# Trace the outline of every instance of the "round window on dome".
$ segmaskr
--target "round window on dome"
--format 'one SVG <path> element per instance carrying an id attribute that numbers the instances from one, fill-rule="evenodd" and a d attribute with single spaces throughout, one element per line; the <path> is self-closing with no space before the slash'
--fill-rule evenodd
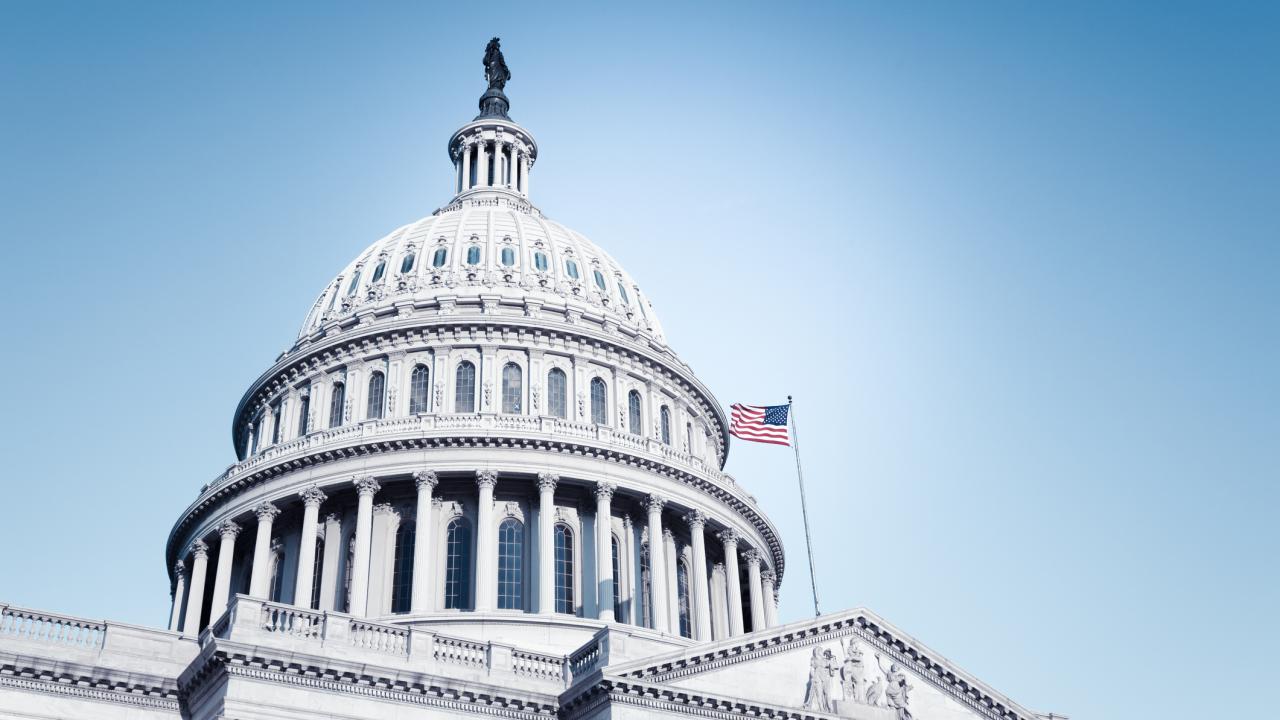
<path id="1" fill-rule="evenodd" d="M 595 282 L 602 292 L 603 291 L 607 290 L 607 287 L 605 279 L 603 275 L 599 270 L 595 270 L 594 273 Z"/>
<path id="2" fill-rule="evenodd" d="M 444 248 L 440 248 L 435 251 L 433 258 L 433 267 L 438 268 L 442 267 L 445 263 L 447 258 L 447 250 Z"/>
<path id="3" fill-rule="evenodd" d="M 416 257 L 414 252 L 410 252 L 402 259 L 401 269 L 400 271 L 402 274 L 410 272 L 413 268 Z"/>
<path id="4" fill-rule="evenodd" d="M 514 250 L 510 247 L 504 247 L 501 252 L 501 260 L 503 265 L 509 267 L 515 265 L 515 255 Z"/>
<path id="5" fill-rule="evenodd" d="M 376 283 L 381 280 L 385 272 L 386 262 L 381 260 L 375 268 L 371 283 Z"/>
<path id="6" fill-rule="evenodd" d="M 566 272 L 571 278 L 575 280 L 579 279 L 579 273 L 577 263 L 573 260 L 566 260 Z"/>
<path id="7" fill-rule="evenodd" d="M 536 270 L 544 272 L 548 270 L 548 261 L 545 253 L 537 252 L 534 257 Z"/>
<path id="8" fill-rule="evenodd" d="M 480 261 L 480 248 L 477 246 L 472 246 L 467 249 L 466 261 L 468 265 L 478 265 Z"/>

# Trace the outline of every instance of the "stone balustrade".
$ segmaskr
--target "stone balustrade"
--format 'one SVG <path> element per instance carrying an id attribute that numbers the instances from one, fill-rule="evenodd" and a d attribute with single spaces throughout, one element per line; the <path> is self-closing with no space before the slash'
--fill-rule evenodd
<path id="1" fill-rule="evenodd" d="M 108 627 L 106 623 L 24 609 L 5 605 L 0 607 L 0 638 L 10 638 L 44 644 L 94 649 L 100 649 L 104 646 Z"/>

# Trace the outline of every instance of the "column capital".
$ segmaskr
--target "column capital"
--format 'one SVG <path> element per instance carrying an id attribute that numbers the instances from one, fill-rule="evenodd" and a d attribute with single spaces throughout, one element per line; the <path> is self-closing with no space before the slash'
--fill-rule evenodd
<path id="1" fill-rule="evenodd" d="M 537 485 L 540 491 L 549 491 L 554 492 L 559 480 L 559 476 L 550 472 L 544 471 L 537 474 Z"/>
<path id="2" fill-rule="evenodd" d="M 302 499 L 305 507 L 314 507 L 318 508 L 327 498 L 326 494 L 321 491 L 316 485 L 312 485 L 299 494 Z"/>
<path id="3" fill-rule="evenodd" d="M 762 556 L 761 555 L 760 551 L 755 548 L 746 548 L 743 552 L 743 557 L 746 563 L 750 566 L 754 566 L 758 568 Z"/>
<path id="4" fill-rule="evenodd" d="M 616 483 L 608 481 L 602 481 L 597 483 L 594 493 L 598 501 L 603 501 L 608 502 L 613 496 L 617 488 Z"/>
<path id="5" fill-rule="evenodd" d="M 736 546 L 740 536 L 738 532 L 735 529 L 729 528 L 717 533 L 717 537 L 727 546 Z"/>
<path id="6" fill-rule="evenodd" d="M 282 512 L 274 505 L 266 502 L 265 502 L 258 505 L 254 508 L 254 512 L 260 522 L 270 522 Z"/>
<path id="7" fill-rule="evenodd" d="M 696 532 L 704 531 L 707 518 L 706 514 L 698 510 L 693 510 L 684 516 L 685 521 L 690 527 L 691 531 Z"/>
<path id="8" fill-rule="evenodd" d="M 186 569 L 185 562 L 179 559 L 175 564 L 173 570 L 175 575 L 181 577 L 185 573 Z"/>
<path id="9" fill-rule="evenodd" d="M 714 573 L 716 571 L 725 572 L 725 566 L 723 562 L 715 562 L 712 567 Z"/>
<path id="10" fill-rule="evenodd" d="M 646 507 L 649 512 L 661 512 L 667 501 L 665 498 L 657 494 L 650 494 L 646 500 Z"/>
<path id="11" fill-rule="evenodd" d="M 196 540 L 192 546 L 192 553 L 195 559 L 207 559 L 209 547 L 203 540 Z"/>
<path id="12" fill-rule="evenodd" d="M 325 523 L 341 523 L 341 515 L 336 512 L 330 512 L 325 517 Z"/>
<path id="13" fill-rule="evenodd" d="M 622 520 L 624 528 L 628 534 L 630 534 L 635 524 L 635 522 L 629 513 L 622 515 Z"/>
<path id="14" fill-rule="evenodd" d="M 371 496 L 380 491 L 381 487 L 377 480 L 371 476 L 365 476 L 361 477 L 355 477 L 352 481 L 356 488 L 359 496 Z"/>
<path id="15" fill-rule="evenodd" d="M 762 581 L 768 584 L 772 587 L 776 585 L 776 572 L 769 570 L 761 571 L 761 577 Z"/>
<path id="16" fill-rule="evenodd" d="M 241 532 L 242 528 L 234 522 L 227 520 L 217 527 L 218 532 L 224 539 L 229 537 L 233 539 Z"/>
<path id="17" fill-rule="evenodd" d="M 668 527 L 664 527 L 662 533 L 664 541 L 669 541 L 674 542 L 674 534 L 672 530 Z"/>
<path id="18" fill-rule="evenodd" d="M 492 489 L 496 484 L 498 477 L 498 473 L 490 469 L 476 469 L 476 479 L 477 485 L 481 488 L 488 488 Z"/>
<path id="19" fill-rule="evenodd" d="M 398 513 L 390 503 L 382 503 L 374 506 L 372 512 L 376 515 L 396 515 L 398 518 Z"/>
<path id="20" fill-rule="evenodd" d="M 414 473 L 414 478 L 416 487 L 421 490 L 425 487 L 433 490 L 438 484 L 438 478 L 436 472 L 432 470 L 422 470 Z"/>

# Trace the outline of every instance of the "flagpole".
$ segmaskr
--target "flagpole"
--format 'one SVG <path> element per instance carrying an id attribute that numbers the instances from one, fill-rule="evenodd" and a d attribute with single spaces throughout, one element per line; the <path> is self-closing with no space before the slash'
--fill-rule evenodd
<path id="1" fill-rule="evenodd" d="M 793 447 L 796 459 L 797 472 L 805 531 L 806 546 L 809 564 L 815 614 L 815 618 L 820 616 L 820 612 L 813 552 L 812 548 L 803 477 L 799 452 L 798 424 L 795 418 L 792 397 L 788 394 L 788 416 L 791 426 L 793 441 Z"/>

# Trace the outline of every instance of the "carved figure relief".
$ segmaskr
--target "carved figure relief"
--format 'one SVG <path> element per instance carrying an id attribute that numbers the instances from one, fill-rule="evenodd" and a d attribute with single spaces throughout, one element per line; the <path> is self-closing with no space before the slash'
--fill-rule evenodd
<path id="1" fill-rule="evenodd" d="M 836 671 L 836 666 L 833 653 L 828 649 L 820 647 L 815 647 L 810 659 L 809 676 L 804 704 L 804 708 L 825 712 L 834 712 L 835 708 L 830 693 L 830 682 Z"/>
<path id="2" fill-rule="evenodd" d="M 844 701 L 849 702 L 863 703 L 865 696 L 865 668 L 862 651 L 856 639 L 850 639 L 844 661 L 840 671 L 841 681 Z"/>
<path id="3" fill-rule="evenodd" d="M 914 687 L 907 683 L 907 676 L 896 663 L 890 663 L 886 669 L 882 657 L 877 652 L 876 656 L 877 662 L 885 676 L 885 685 L 884 694 L 885 706 L 896 711 L 897 720 L 911 720 L 912 716 L 908 708 L 909 698 L 909 692 Z"/>

